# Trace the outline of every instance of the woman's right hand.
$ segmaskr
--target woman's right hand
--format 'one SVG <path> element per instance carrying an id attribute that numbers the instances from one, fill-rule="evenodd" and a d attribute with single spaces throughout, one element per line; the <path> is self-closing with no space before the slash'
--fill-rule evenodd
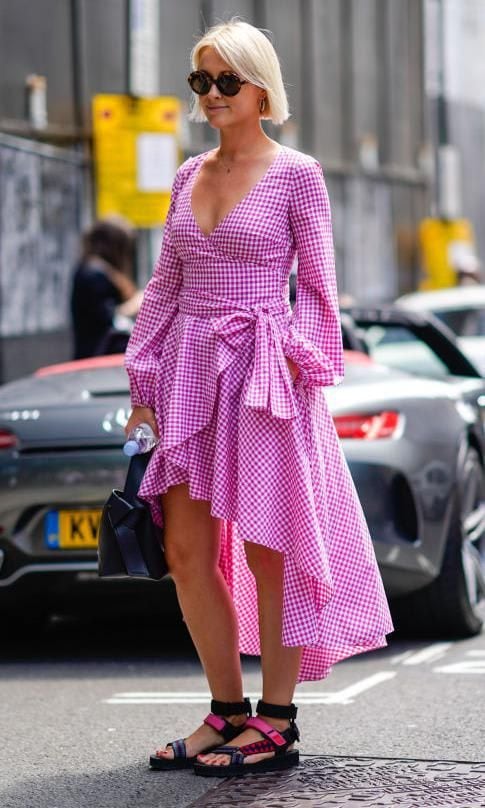
<path id="1" fill-rule="evenodd" d="M 151 408 L 143 406 L 134 406 L 125 428 L 125 434 L 128 436 L 131 431 L 137 426 L 142 423 L 147 423 L 152 429 L 157 439 L 159 438 L 159 432 L 154 412 Z"/>

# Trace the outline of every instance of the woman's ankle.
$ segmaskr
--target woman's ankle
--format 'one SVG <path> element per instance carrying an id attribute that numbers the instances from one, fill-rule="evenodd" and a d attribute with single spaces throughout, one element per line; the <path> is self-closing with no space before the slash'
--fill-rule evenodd
<path id="1" fill-rule="evenodd" d="M 282 719 L 266 716 L 262 713 L 258 713 L 258 718 L 261 718 L 263 720 L 275 729 L 281 731 L 287 729 L 290 725 L 289 719 Z"/>
<path id="2" fill-rule="evenodd" d="M 231 715 L 226 718 L 228 722 L 237 727 L 242 726 L 246 723 L 248 717 L 246 714 L 242 714 L 238 713 L 238 714 Z"/>

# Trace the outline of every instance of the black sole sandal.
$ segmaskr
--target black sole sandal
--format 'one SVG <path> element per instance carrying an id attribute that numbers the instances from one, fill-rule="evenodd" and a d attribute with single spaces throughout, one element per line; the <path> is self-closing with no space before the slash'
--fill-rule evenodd
<path id="1" fill-rule="evenodd" d="M 219 777 L 242 776 L 255 773 L 264 773 L 287 770 L 299 764 L 299 751 L 288 748 L 296 741 L 300 739 L 299 731 L 295 722 L 297 711 L 296 705 L 285 706 L 273 705 L 259 700 L 257 707 L 257 712 L 273 718 L 287 718 L 291 721 L 289 728 L 281 732 L 259 717 L 249 718 L 244 727 L 256 729 L 263 736 L 263 740 L 239 747 L 227 745 L 210 750 L 216 754 L 226 754 L 230 756 L 230 763 L 225 765 L 217 765 L 207 764 L 197 761 L 194 765 L 194 771 L 196 775 L 208 777 Z M 252 764 L 245 762 L 246 758 L 266 752 L 273 752 L 274 756 Z"/>
<path id="2" fill-rule="evenodd" d="M 224 718 L 233 715 L 245 715 L 249 717 L 253 714 L 249 699 L 245 698 L 242 702 L 228 703 L 211 700 L 211 713 L 205 718 L 203 722 L 219 733 L 226 742 L 230 741 L 242 731 L 245 725 L 234 726 Z M 179 739 L 167 744 L 167 748 L 172 748 L 174 753 L 174 759 L 161 757 L 156 754 L 150 756 L 150 769 L 161 771 L 172 771 L 192 768 L 197 760 L 196 756 L 187 757 L 185 739 Z M 217 748 L 218 744 L 214 744 L 198 754 L 208 753 Z"/>

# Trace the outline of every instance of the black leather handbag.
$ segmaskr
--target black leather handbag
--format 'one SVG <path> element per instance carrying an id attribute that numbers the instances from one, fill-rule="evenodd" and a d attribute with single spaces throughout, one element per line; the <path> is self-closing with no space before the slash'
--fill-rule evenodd
<path id="1" fill-rule="evenodd" d="M 161 529 L 153 523 L 148 503 L 138 498 L 138 490 L 150 458 L 151 452 L 131 457 L 123 492 L 114 489 L 103 508 L 98 535 L 98 572 L 100 577 L 129 577 L 160 580 L 168 573 L 163 550 L 163 534 Z"/>

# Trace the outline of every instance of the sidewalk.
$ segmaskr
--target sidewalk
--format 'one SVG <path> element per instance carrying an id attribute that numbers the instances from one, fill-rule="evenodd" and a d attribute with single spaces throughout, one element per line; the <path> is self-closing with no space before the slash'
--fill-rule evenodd
<path id="1" fill-rule="evenodd" d="M 485 808 L 485 763 L 355 757 L 304 757 L 299 767 L 292 772 L 275 775 L 248 776 L 238 779 L 228 779 L 206 792 L 204 796 L 192 803 L 189 808 L 279 808 L 317 808 L 329 806 L 346 806 L 350 808 L 370 808 L 388 806 L 403 808 Z"/>

